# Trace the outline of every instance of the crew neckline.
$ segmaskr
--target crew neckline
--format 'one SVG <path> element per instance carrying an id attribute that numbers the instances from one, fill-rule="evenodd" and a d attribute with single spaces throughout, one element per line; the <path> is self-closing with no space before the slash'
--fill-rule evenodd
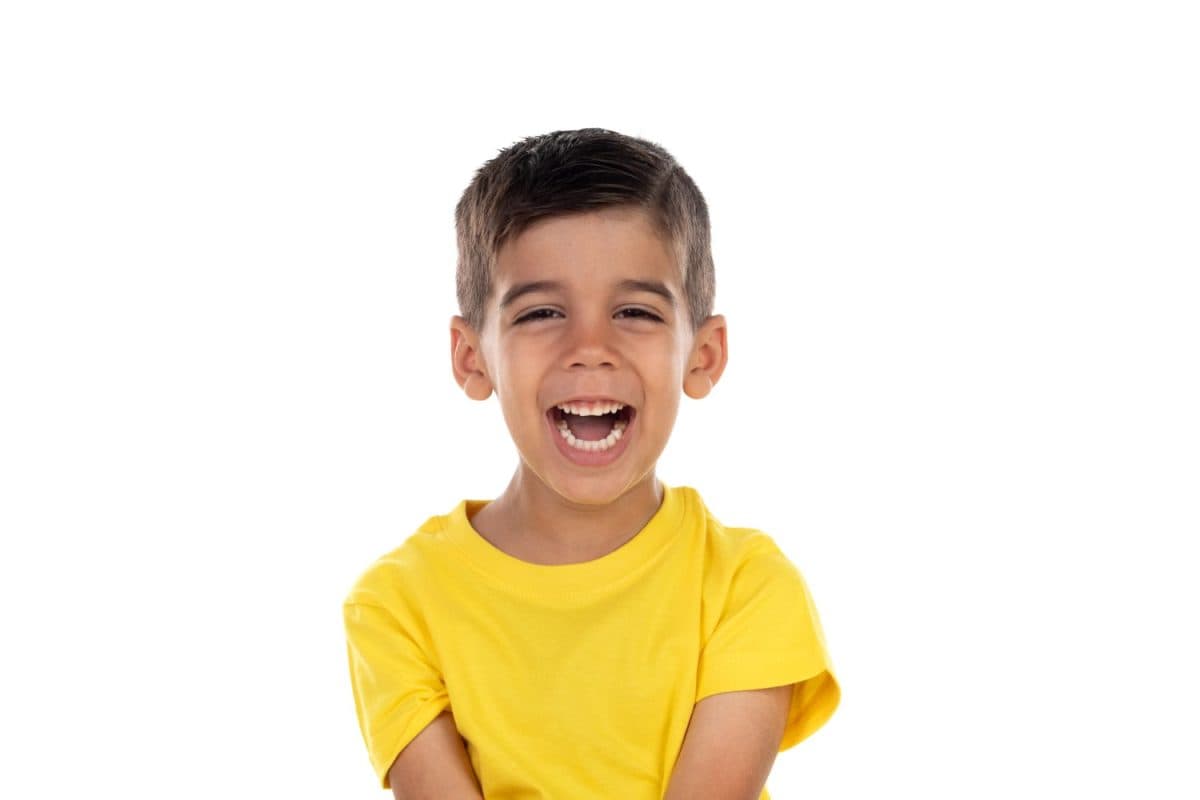
<path id="1" fill-rule="evenodd" d="M 468 560 L 476 567 L 501 583 L 523 591 L 582 591 L 605 588 L 638 572 L 672 540 L 679 529 L 689 505 L 691 489 L 687 487 L 671 487 L 661 481 L 663 488 L 663 498 L 656 512 L 633 537 L 611 552 L 592 560 L 568 564 L 538 564 L 520 559 L 502 550 L 483 537 L 470 523 L 470 517 L 491 501 L 478 499 L 463 499 L 443 520 L 443 530 L 448 540 L 463 550 Z"/>

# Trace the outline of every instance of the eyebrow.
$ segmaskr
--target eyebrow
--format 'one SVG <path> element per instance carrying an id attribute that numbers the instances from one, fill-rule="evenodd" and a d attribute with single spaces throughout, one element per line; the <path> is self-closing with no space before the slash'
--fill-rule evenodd
<path id="1" fill-rule="evenodd" d="M 506 291 L 500 300 L 499 307 L 503 309 L 524 295 L 537 292 L 563 291 L 562 282 L 543 280 L 516 284 Z M 677 306 L 676 298 L 663 282 L 632 279 L 625 279 L 618 284 L 619 289 L 625 291 L 637 291 L 646 292 L 658 295 L 665 299 L 673 309 Z"/>

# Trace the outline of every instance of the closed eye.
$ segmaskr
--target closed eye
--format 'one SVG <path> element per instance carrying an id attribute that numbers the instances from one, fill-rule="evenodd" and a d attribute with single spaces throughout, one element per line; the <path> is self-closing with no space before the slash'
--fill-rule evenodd
<path id="1" fill-rule="evenodd" d="M 533 320 L 549 319 L 551 315 L 559 314 L 558 310 L 547 308 L 540 308 L 532 311 L 515 320 L 513 324 L 519 324 Z"/>
<path id="2" fill-rule="evenodd" d="M 618 314 L 632 314 L 636 318 L 647 319 L 657 321 L 662 321 L 662 318 L 656 314 L 645 309 L 639 308 L 627 308 L 619 310 Z"/>

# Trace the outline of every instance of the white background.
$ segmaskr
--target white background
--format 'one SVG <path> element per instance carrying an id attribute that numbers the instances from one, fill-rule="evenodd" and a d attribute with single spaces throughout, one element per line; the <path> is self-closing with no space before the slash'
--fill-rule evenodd
<path id="1" fill-rule="evenodd" d="M 767 786 L 786 798 L 1198 797 L 1197 566 L 1200 395 L 1196 282 L 1200 212 L 1197 27 L 1180 2 L 829 3 L 799 7 L 533 3 L 409 10 L 396 3 L 14 3 L 0 10 L 0 404 L 1 796 L 380 798 L 354 718 L 340 615 L 342 598 L 359 573 L 431 515 L 501 491 L 516 462 L 496 404 L 467 401 L 450 378 L 447 323 L 453 312 L 453 206 L 478 165 L 518 138 L 557 129 L 600 125 L 663 143 L 695 178 L 711 205 L 720 312 L 730 321 L 731 362 L 713 397 L 686 402 L 658 474 L 670 484 L 697 486 L 719 519 L 769 531 L 809 579 L 845 695 L 829 725 L 779 758 Z"/>

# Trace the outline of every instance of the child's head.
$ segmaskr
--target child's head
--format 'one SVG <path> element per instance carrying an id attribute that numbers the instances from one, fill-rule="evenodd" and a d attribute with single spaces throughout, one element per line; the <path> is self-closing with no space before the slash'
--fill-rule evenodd
<path id="1" fill-rule="evenodd" d="M 711 314 L 714 284 L 706 205 L 696 186 L 668 154 L 656 145 L 607 131 L 590 129 L 554 133 L 521 141 L 483 166 L 457 206 L 459 248 L 458 293 L 463 316 L 451 320 L 453 370 L 468 396 L 481 401 L 496 392 L 508 427 L 521 455 L 524 474 L 576 503 L 612 503 L 635 485 L 649 478 L 676 420 L 681 391 L 696 399 L 708 395 L 727 361 L 724 317 Z"/>
<path id="2" fill-rule="evenodd" d="M 694 182 L 667 151 L 654 143 L 603 129 L 593 128 L 531 136 L 505 149 L 481 167 L 456 206 L 456 223 L 458 244 L 457 295 L 462 316 L 478 331 L 482 328 L 493 283 L 496 254 L 503 245 L 539 219 L 617 206 L 643 209 L 674 250 L 679 263 L 690 323 L 694 331 L 711 315 L 715 286 L 708 213 L 705 200 Z"/>

